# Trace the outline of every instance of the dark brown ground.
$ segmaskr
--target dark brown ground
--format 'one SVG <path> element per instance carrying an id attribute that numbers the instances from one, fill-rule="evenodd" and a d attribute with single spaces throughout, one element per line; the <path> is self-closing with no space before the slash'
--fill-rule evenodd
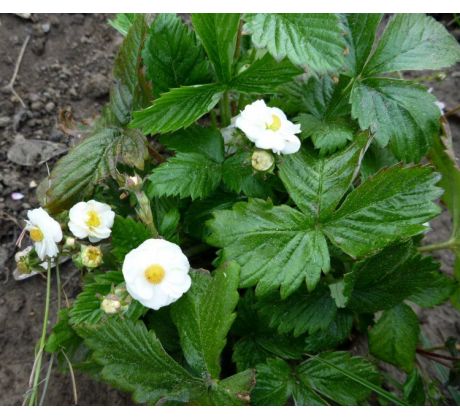
<path id="1" fill-rule="evenodd" d="M 113 58 L 121 38 L 107 23 L 108 15 L 41 15 L 32 15 L 32 20 L 25 20 L 13 15 L 0 15 L 0 315 L 0 405 L 16 405 L 22 403 L 33 361 L 34 346 L 40 334 L 44 294 L 44 280 L 37 276 L 19 283 L 13 279 L 11 272 L 14 266 L 15 241 L 20 231 L 18 224 L 24 219 L 28 209 L 36 207 L 35 190 L 30 181 L 38 182 L 46 175 L 46 165 L 22 166 L 10 160 L 6 154 L 14 143 L 25 139 L 25 152 L 16 153 L 15 161 L 28 157 L 32 144 L 38 140 L 50 140 L 56 145 L 69 146 L 77 139 L 61 133 L 57 127 L 59 110 L 69 107 L 76 121 L 95 116 L 107 98 L 110 85 L 110 75 Z M 435 345 L 441 343 L 449 336 L 460 337 L 460 314 L 447 304 L 435 310 L 425 311 L 421 316 L 426 334 Z M 103 385 L 77 374 L 79 405 L 114 405 L 131 403 L 128 397 Z M 448 78 L 442 82 L 432 82 L 436 96 L 450 109 L 460 102 L 460 65 L 447 71 Z M 73 403 L 71 383 L 68 376 L 59 374 L 54 368 L 45 404 L 56 405 L 69 405 Z M 22 44 L 27 35 L 32 35 L 14 87 L 26 105 L 25 110 L 9 92 L 2 92 L 1 88 L 9 82 Z M 433 222 L 428 241 L 434 242 L 448 238 L 451 224 L 449 214 L 445 213 Z M 62 269 L 66 293 L 71 300 L 78 292 L 78 277 L 69 264 Z M 451 119 L 456 151 L 460 157 L 460 119 Z M 440 253 L 444 269 L 451 273 L 453 260 L 449 253 Z M 16 201 L 11 198 L 12 192 L 21 192 L 25 198 Z M 53 166 L 54 158 L 48 162 Z"/>

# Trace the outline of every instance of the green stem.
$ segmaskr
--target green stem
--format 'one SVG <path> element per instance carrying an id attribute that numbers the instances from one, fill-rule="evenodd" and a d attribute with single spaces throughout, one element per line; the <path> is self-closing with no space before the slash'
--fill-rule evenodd
<path id="1" fill-rule="evenodd" d="M 419 247 L 418 250 L 420 252 L 430 252 L 438 250 L 447 249 L 452 249 L 456 248 L 459 244 L 454 240 L 453 239 L 449 239 L 448 241 L 441 242 L 423 246 Z"/>
<path id="2" fill-rule="evenodd" d="M 225 91 L 222 98 L 221 107 L 221 122 L 223 127 L 225 127 L 229 125 L 231 120 L 231 114 L 230 103 L 229 92 Z"/>
<path id="3" fill-rule="evenodd" d="M 38 387 L 44 350 L 45 346 L 47 331 L 49 315 L 50 300 L 51 290 L 51 260 L 52 259 L 48 258 L 47 277 L 46 293 L 45 304 L 45 309 L 43 321 L 42 332 L 38 348 L 39 358 L 36 365 L 34 375 L 34 379 L 33 384 L 32 391 L 29 402 L 29 406 L 35 405 L 37 401 Z"/>
<path id="4" fill-rule="evenodd" d="M 215 110 L 211 110 L 210 114 L 211 122 L 213 128 L 217 128 L 217 119 Z"/>
<path id="5" fill-rule="evenodd" d="M 61 308 L 61 283 L 59 265 L 59 258 L 57 255 L 56 260 L 56 265 L 55 267 L 56 271 L 57 291 L 57 305 L 58 313 Z"/>

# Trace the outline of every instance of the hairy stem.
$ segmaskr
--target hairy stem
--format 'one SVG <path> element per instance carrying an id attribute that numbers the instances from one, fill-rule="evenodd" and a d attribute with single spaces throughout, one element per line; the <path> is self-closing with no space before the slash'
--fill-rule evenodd
<path id="1" fill-rule="evenodd" d="M 221 103 L 221 123 L 223 127 L 225 127 L 229 125 L 231 120 L 231 116 L 230 101 L 229 93 L 227 90 L 223 95 Z"/>
<path id="2" fill-rule="evenodd" d="M 420 252 L 430 252 L 438 250 L 447 249 L 452 249 L 456 248 L 459 244 L 453 239 L 449 239 L 448 241 L 441 242 L 427 245 L 419 247 L 418 250 Z"/>
<path id="3" fill-rule="evenodd" d="M 37 403 L 38 389 L 44 350 L 46 339 L 48 323 L 49 315 L 50 300 L 51 290 L 51 260 L 49 257 L 47 260 L 48 265 L 47 268 L 47 281 L 46 290 L 45 305 L 45 309 L 42 328 L 42 332 L 41 337 L 39 343 L 38 351 L 39 357 L 35 369 L 31 395 L 29 401 L 29 406 L 35 405 Z"/>

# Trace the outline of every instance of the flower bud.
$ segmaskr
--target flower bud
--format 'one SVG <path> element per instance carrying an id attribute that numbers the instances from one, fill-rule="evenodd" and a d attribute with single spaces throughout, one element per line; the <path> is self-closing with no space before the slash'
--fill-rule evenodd
<path id="1" fill-rule="evenodd" d="M 82 245 L 80 253 L 81 263 L 84 267 L 91 268 L 95 268 L 101 265 L 103 261 L 102 259 L 103 255 L 100 247 L 91 245 L 89 246 Z"/>
<path id="2" fill-rule="evenodd" d="M 65 237 L 64 249 L 68 250 L 72 250 L 76 248 L 77 243 L 75 238 L 71 236 L 66 236 L 68 237 Z"/>
<path id="3" fill-rule="evenodd" d="M 120 298 L 114 294 L 107 294 L 103 299 L 100 306 L 101 310 L 110 315 L 113 314 L 117 313 L 121 310 L 122 306 L 120 300 Z"/>
<path id="4" fill-rule="evenodd" d="M 142 180 L 136 173 L 134 176 L 130 176 L 126 177 L 125 183 L 126 189 L 131 190 L 135 189 L 133 190 L 139 189 L 142 185 Z"/>
<path id="5" fill-rule="evenodd" d="M 269 170 L 273 168 L 275 161 L 274 157 L 271 153 L 264 150 L 256 150 L 252 155 L 251 162 L 252 166 L 255 170 L 264 172 Z"/>
<path id="6" fill-rule="evenodd" d="M 20 275 L 27 274 L 31 274 L 32 270 L 31 264 L 29 260 L 29 256 L 32 250 L 32 246 L 27 246 L 24 250 L 20 251 L 15 254 L 15 259 L 17 270 Z"/>

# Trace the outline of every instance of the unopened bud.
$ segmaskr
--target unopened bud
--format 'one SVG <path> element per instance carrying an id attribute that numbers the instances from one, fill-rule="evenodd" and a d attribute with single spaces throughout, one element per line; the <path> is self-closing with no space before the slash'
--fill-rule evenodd
<path id="1" fill-rule="evenodd" d="M 32 271 L 31 265 L 29 260 L 29 256 L 32 250 L 32 246 L 27 246 L 24 250 L 20 251 L 15 254 L 15 258 L 17 270 L 19 274 L 30 274 Z"/>
<path id="2" fill-rule="evenodd" d="M 93 245 L 88 246 L 82 245 L 80 254 L 81 260 L 82 265 L 88 268 L 95 268 L 101 265 L 103 260 L 102 261 L 103 254 L 99 246 L 91 246 Z"/>
<path id="3" fill-rule="evenodd" d="M 142 184 L 142 179 L 136 174 L 133 176 L 128 176 L 126 179 L 125 184 L 127 189 L 138 189 Z"/>
<path id="4" fill-rule="evenodd" d="M 65 238 L 64 249 L 71 250 L 75 249 L 77 243 L 75 238 L 70 236 L 69 236 Z"/>
<path id="5" fill-rule="evenodd" d="M 252 155 L 251 162 L 252 166 L 255 170 L 264 172 L 269 170 L 273 168 L 275 161 L 274 157 L 271 153 L 264 150 L 256 150 Z"/>
<path id="6" fill-rule="evenodd" d="M 114 294 L 108 294 L 102 300 L 100 308 L 107 314 L 114 314 L 120 311 L 122 307 L 120 300 L 120 298 Z"/>

